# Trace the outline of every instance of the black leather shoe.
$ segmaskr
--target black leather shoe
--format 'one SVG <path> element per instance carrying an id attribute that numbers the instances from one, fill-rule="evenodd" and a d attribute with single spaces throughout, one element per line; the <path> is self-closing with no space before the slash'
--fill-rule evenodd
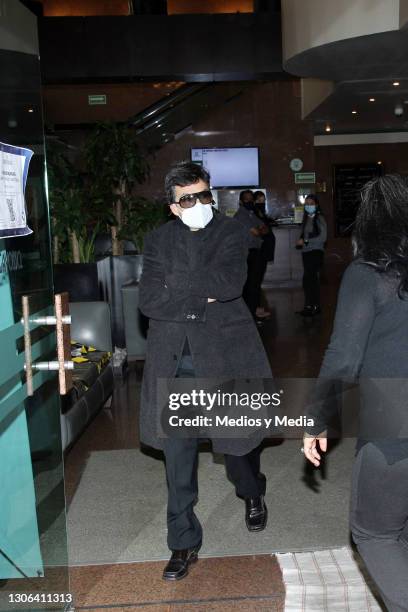
<path id="1" fill-rule="evenodd" d="M 195 563 L 198 559 L 198 552 L 201 546 L 201 544 L 193 548 L 173 551 L 170 559 L 163 572 L 163 579 L 169 581 L 174 581 L 182 579 L 187 576 L 190 563 Z"/>
<path id="2" fill-rule="evenodd" d="M 262 495 L 255 498 L 245 498 L 246 509 L 245 518 L 246 525 L 249 531 L 260 531 L 266 528 L 268 513 L 266 505 L 264 501 L 264 496 Z"/>
<path id="3" fill-rule="evenodd" d="M 321 314 L 321 310 L 320 306 L 305 306 L 302 311 L 298 311 L 294 314 L 298 314 L 305 317 L 312 317 L 316 315 Z"/>
<path id="4" fill-rule="evenodd" d="M 263 473 L 259 472 L 257 476 L 260 482 L 260 494 L 264 496 L 266 492 L 266 477 Z"/>

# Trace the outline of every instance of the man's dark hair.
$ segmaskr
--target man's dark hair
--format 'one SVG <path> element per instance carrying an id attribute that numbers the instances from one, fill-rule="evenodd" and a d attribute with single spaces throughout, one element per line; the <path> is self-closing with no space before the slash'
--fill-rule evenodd
<path id="1" fill-rule="evenodd" d="M 248 193 L 254 196 L 253 191 L 251 189 L 247 189 L 242 191 L 241 191 L 239 195 L 239 201 L 241 202 L 244 194 L 248 194 Z"/>
<path id="2" fill-rule="evenodd" d="M 165 190 L 167 199 L 169 203 L 173 203 L 175 200 L 174 188 L 177 186 L 183 187 L 197 182 L 201 180 L 210 185 L 210 176 L 206 169 L 202 166 L 189 161 L 183 161 L 175 164 L 168 173 L 165 178 Z"/>
<path id="3" fill-rule="evenodd" d="M 255 200 L 260 196 L 264 197 L 266 200 L 266 196 L 264 192 L 260 190 L 258 190 L 254 192 L 253 193 L 254 200 Z"/>

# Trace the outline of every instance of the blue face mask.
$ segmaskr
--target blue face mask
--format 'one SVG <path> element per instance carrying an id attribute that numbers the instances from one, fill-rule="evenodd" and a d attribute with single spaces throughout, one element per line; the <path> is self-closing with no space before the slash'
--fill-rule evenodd
<path id="1" fill-rule="evenodd" d="M 316 206 L 314 205 L 310 205 L 306 204 L 305 206 L 305 210 L 308 214 L 312 215 L 315 214 L 316 210 Z"/>

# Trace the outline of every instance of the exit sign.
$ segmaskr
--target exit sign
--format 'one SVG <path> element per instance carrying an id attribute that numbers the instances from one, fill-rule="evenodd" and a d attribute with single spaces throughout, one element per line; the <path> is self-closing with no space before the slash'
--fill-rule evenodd
<path id="1" fill-rule="evenodd" d="M 316 173 L 314 172 L 297 172 L 299 173 L 295 173 L 295 183 L 298 184 L 315 184 L 316 180 Z"/>
<path id="2" fill-rule="evenodd" d="M 91 105 L 106 105 L 107 101 L 106 95 L 88 95 L 88 104 Z"/>

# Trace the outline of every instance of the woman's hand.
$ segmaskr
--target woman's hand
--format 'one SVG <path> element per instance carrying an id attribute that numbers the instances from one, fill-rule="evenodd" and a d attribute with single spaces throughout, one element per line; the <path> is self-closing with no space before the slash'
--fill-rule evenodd
<path id="1" fill-rule="evenodd" d="M 304 240 L 305 239 L 301 238 L 296 242 L 296 246 L 300 248 L 304 246 Z"/>
<path id="2" fill-rule="evenodd" d="M 321 452 L 327 452 L 327 438 L 324 433 L 316 437 L 311 437 L 305 434 L 303 441 L 303 448 L 304 456 L 317 468 L 320 464 L 321 460 L 321 456 L 318 451 L 318 447 Z"/>

